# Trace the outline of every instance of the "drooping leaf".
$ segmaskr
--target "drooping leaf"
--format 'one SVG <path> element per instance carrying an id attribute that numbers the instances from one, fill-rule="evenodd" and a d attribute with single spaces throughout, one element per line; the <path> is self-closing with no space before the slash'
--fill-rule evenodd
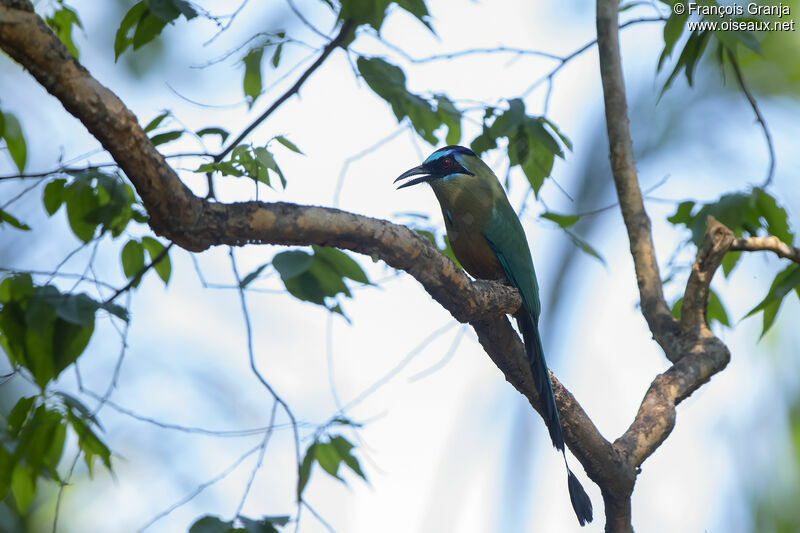
<path id="1" fill-rule="evenodd" d="M 154 147 L 176 140 L 181 137 L 185 130 L 173 130 L 175 131 L 166 132 L 154 135 L 150 139 Z"/>
<path id="2" fill-rule="evenodd" d="M 140 273 L 144 267 L 144 249 L 141 243 L 135 239 L 131 239 L 124 246 L 121 253 L 121 262 L 125 276 L 130 279 Z"/>
<path id="3" fill-rule="evenodd" d="M 43 194 L 43 203 L 48 214 L 51 216 L 60 208 L 64 201 L 66 180 L 62 178 L 58 178 L 51 181 L 45 186 Z"/>
<path id="4" fill-rule="evenodd" d="M 380 58 L 367 58 L 362 56 L 357 59 L 357 68 L 369 87 L 390 105 L 398 121 L 408 118 L 417 133 L 430 144 L 436 144 L 437 140 L 433 132 L 443 125 L 448 126 L 449 136 L 460 135 L 460 115 L 456 121 L 454 114 L 455 108 L 452 103 L 441 98 L 437 100 L 439 108 L 435 110 L 428 100 L 407 90 L 406 85 L 406 79 L 402 69 Z"/>
<path id="5" fill-rule="evenodd" d="M 709 288 L 709 294 L 706 312 L 706 319 L 709 325 L 714 321 L 719 322 L 722 326 L 730 327 L 730 324 L 727 313 L 719 297 L 715 291 Z"/>
<path id="6" fill-rule="evenodd" d="M 2 223 L 6 223 L 18 229 L 27 231 L 31 230 L 30 226 L 22 222 L 18 219 L 6 211 L 0 208 L 0 226 Z"/>
<path id="7" fill-rule="evenodd" d="M 36 476 L 29 467 L 21 463 L 17 463 L 14 467 L 11 476 L 11 492 L 14 497 L 17 510 L 21 515 L 25 514 L 29 507 L 33 502 L 35 496 Z"/>
<path id="8" fill-rule="evenodd" d="M 243 278 L 239 284 L 239 288 L 245 288 L 261 274 L 265 268 L 267 268 L 271 263 L 264 263 L 248 274 Z"/>
<path id="9" fill-rule="evenodd" d="M 310 478 L 311 469 L 315 456 L 316 441 L 309 446 L 303 459 L 298 468 L 297 498 L 299 500 Z"/>
<path id="10" fill-rule="evenodd" d="M 163 111 L 146 125 L 143 130 L 145 133 L 149 133 L 157 128 L 161 123 L 165 119 L 171 115 L 171 111 Z"/>
<path id="11" fill-rule="evenodd" d="M 299 154 L 304 155 L 302 151 L 298 149 L 296 145 L 290 141 L 285 137 L 281 135 L 274 137 L 279 143 L 291 150 Z"/>
<path id="12" fill-rule="evenodd" d="M 585 253 L 595 258 L 599 261 L 604 265 L 607 265 L 602 255 L 593 247 L 586 241 L 581 237 L 568 228 L 562 228 L 565 232 L 578 247 Z"/>
<path id="13" fill-rule="evenodd" d="M 83 27 L 77 13 L 66 5 L 62 3 L 59 9 L 55 11 L 51 17 L 47 17 L 46 21 L 49 26 L 53 28 L 54 32 L 75 58 L 79 57 L 78 51 L 72 39 L 72 33 L 73 25 L 82 29 Z"/>
<path id="14" fill-rule="evenodd" d="M 559 225 L 560 227 L 565 228 L 569 227 L 575 224 L 581 217 L 574 215 L 565 215 L 552 212 L 546 212 L 539 216 L 552 221 Z"/>
<path id="15" fill-rule="evenodd" d="M 233 527 L 233 521 L 224 521 L 216 516 L 206 515 L 194 522 L 189 529 L 189 533 L 229 533 Z"/>
<path id="16" fill-rule="evenodd" d="M 220 135 L 221 143 L 225 143 L 229 135 L 228 131 L 222 128 L 218 127 L 208 127 L 196 131 L 195 133 L 199 136 L 202 137 L 206 135 Z"/>
<path id="17" fill-rule="evenodd" d="M 284 280 L 293 278 L 307 271 L 313 261 L 313 256 L 305 252 L 298 250 L 292 250 L 277 254 L 273 257 L 272 264 Z"/>
<path id="18" fill-rule="evenodd" d="M 133 43 L 132 39 L 129 35 L 132 28 L 140 21 L 142 17 L 148 10 L 147 6 L 143 0 L 133 5 L 123 18 L 116 32 L 114 44 L 115 63 L 122 53 Z"/>
<path id="19" fill-rule="evenodd" d="M 26 143 L 20 122 L 14 114 L 7 112 L 2 112 L 2 119 L 3 129 L 0 133 L 0 137 L 5 140 L 5 142 L 8 152 L 18 169 L 23 174 L 26 163 L 27 153 Z"/>
<path id="20" fill-rule="evenodd" d="M 342 276 L 367 285 L 371 284 L 363 270 L 357 262 L 344 252 L 335 248 L 313 245 L 312 247 L 316 258 L 320 258 L 326 262 L 338 273 Z"/>
<path id="21" fill-rule="evenodd" d="M 143 236 L 141 242 L 142 246 L 147 252 L 151 262 L 155 262 L 163 253 L 163 257 L 160 258 L 158 262 L 153 265 L 153 268 L 166 286 L 170 280 L 171 272 L 171 263 L 169 255 L 165 252 L 166 248 L 163 244 L 153 237 Z"/>
<path id="22" fill-rule="evenodd" d="M 800 265 L 796 264 L 791 264 L 785 269 L 777 274 L 765 298 L 745 315 L 745 318 L 749 317 L 760 311 L 763 311 L 763 321 L 761 337 L 763 337 L 772 325 L 776 317 L 785 296 L 792 290 L 799 291 L 800 283 Z M 800 291 L 797 296 L 800 298 Z"/>
<path id="23" fill-rule="evenodd" d="M 250 109 L 252 107 L 262 91 L 262 82 L 261 65 L 264 47 L 258 47 L 250 50 L 242 60 L 245 67 L 245 71 L 243 79 L 243 91 Z"/>

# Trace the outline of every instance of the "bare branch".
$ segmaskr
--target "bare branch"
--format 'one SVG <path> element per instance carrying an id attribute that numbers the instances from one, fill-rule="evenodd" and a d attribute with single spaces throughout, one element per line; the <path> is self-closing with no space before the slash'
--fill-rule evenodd
<path id="1" fill-rule="evenodd" d="M 611 0 L 597 0 L 597 39 L 612 171 L 624 221 L 627 230 L 637 278 L 643 314 L 656 340 L 661 346 L 670 360 L 676 360 L 679 349 L 677 342 L 677 324 L 665 301 L 652 238 L 651 223 L 644 206 L 635 166 L 629 124 L 624 81 L 619 47 L 618 2 Z"/>
<path id="2" fill-rule="evenodd" d="M 771 251 L 780 257 L 788 259 L 800 264 L 800 248 L 788 245 L 775 236 L 766 236 L 764 237 L 758 237 L 738 238 L 734 239 L 730 247 L 729 251 Z"/>

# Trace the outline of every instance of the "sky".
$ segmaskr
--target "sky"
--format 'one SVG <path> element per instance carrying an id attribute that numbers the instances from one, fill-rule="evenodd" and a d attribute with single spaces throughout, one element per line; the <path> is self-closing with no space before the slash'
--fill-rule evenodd
<path id="1" fill-rule="evenodd" d="M 261 280 L 248 296 L 257 365 L 300 420 L 317 424 L 380 384 L 346 413 L 364 427 L 341 430 L 353 443 L 369 482 L 345 472 L 345 485 L 316 468 L 304 496 L 337 532 L 579 531 L 569 503 L 561 460 L 551 447 L 542 421 L 484 354 L 474 337 L 429 297 L 414 279 L 358 255 L 371 280 L 384 280 L 376 287 L 358 288 L 343 305 L 351 323 L 281 292 L 277 275 Z M 523 221 L 533 252 L 543 300 L 542 335 L 550 366 L 609 441 L 626 431 L 652 378 L 669 367 L 640 314 L 632 262 L 618 209 L 608 209 L 577 227 L 605 259 L 605 264 L 578 251 L 557 227 L 535 216 L 544 211 L 579 212 L 612 204 L 596 50 L 591 49 L 568 64 L 555 78 L 546 114 L 572 139 L 575 149 L 555 165 L 553 173 Z M 717 331 L 733 351 L 731 365 L 679 406 L 675 431 L 643 466 L 633 497 L 633 525 L 639 531 L 748 531 L 748 491 L 764 487 L 790 450 L 782 444 L 786 399 L 799 384 L 785 369 L 796 362 L 798 302 L 788 297 L 774 330 L 758 343 L 760 319 L 742 320 L 734 329 Z M 227 430 L 264 427 L 269 422 L 272 400 L 250 371 L 245 332 L 237 291 L 203 288 L 189 253 L 177 249 L 171 253 L 174 274 L 167 288 L 151 274 L 132 298 L 127 348 L 112 402 L 138 415 L 182 426 Z M 282 133 L 308 155 L 274 150 L 289 183 L 285 191 L 259 190 L 259 199 L 331 206 L 404 224 L 407 212 L 423 213 L 440 229 L 439 210 L 431 191 L 424 187 L 395 191 L 391 180 L 435 149 L 411 134 L 354 74 L 346 56 L 338 50 L 301 90 L 251 135 L 255 144 Z M 713 67 L 693 91 L 681 80 L 659 100 L 662 77 L 654 74 L 662 36 L 660 24 L 642 24 L 623 31 L 622 47 L 640 181 L 645 190 L 661 182 L 647 203 L 662 271 L 684 235 L 665 222 L 679 199 L 707 200 L 763 181 L 767 160 L 762 137 L 743 98 L 730 90 L 719 96 L 720 79 Z M 98 469 L 91 481 L 80 468 L 64 500 L 63 531 L 181 531 L 206 512 L 229 519 L 237 508 L 259 454 L 250 454 L 232 472 L 162 518 L 163 513 L 224 471 L 263 439 L 263 434 L 225 438 L 158 427 L 105 406 L 99 415 L 115 459 L 114 477 Z M 75 35 L 83 64 L 135 111 L 143 125 L 167 107 L 177 117 L 172 125 L 196 129 L 217 124 L 238 132 L 295 80 L 297 72 L 279 80 L 293 62 L 314 54 L 303 47 L 287 47 L 280 71 L 265 70 L 265 84 L 272 87 L 248 112 L 241 90 L 240 52 L 210 68 L 195 68 L 237 47 L 255 32 L 286 23 L 291 35 L 318 45 L 320 41 L 279 2 L 272 12 L 251 1 L 228 29 L 206 46 L 214 25 L 204 20 L 165 29 L 164 55 L 136 78 L 114 61 L 110 43 L 121 13 L 112 3 L 75 2 L 87 35 Z M 418 57 L 470 48 L 509 46 L 567 54 L 594 38 L 593 10 L 577 2 L 430 2 L 436 37 L 406 12 L 393 8 L 381 36 Z M 366 33 L 352 47 L 361 54 L 386 56 L 406 67 L 409 90 L 491 102 L 519 95 L 555 64 L 543 58 L 488 54 L 410 66 Z M 0 82 L 3 109 L 18 110 L 29 141 L 29 171 L 45 169 L 99 147 L 96 141 L 29 77 L 3 57 Z M 241 514 L 252 517 L 294 513 L 294 450 L 286 417 L 281 413 Z M 78 245 L 68 232 L 63 211 L 47 220 L 33 196 L 18 214 L 37 223 L 35 234 L 2 234 L 9 262 L 23 269 L 52 265 Z M 762 103 L 776 140 L 777 168 L 773 191 L 791 213 L 800 213 L 800 192 L 791 182 L 799 161 L 791 134 L 797 102 L 779 98 Z M 717 276 L 713 284 L 737 322 L 760 300 L 782 263 L 769 256 L 747 257 L 729 280 Z M 107 387 L 120 353 L 120 335 L 104 320 L 79 365 L 85 387 L 101 394 Z M 233 284 L 228 249 L 214 248 L 195 257 L 207 281 Z M 250 245 L 235 251 L 241 273 L 250 272 L 284 247 Z M 602 497 L 573 457 L 569 458 L 594 504 L 596 520 L 582 531 L 603 531 Z M 96 257 L 98 271 L 122 286 L 117 241 Z M 252 198 L 252 183 L 220 179 L 216 189 L 221 202 Z M 295 4 L 319 28 L 332 28 L 331 14 L 311 0 Z M 525 99 L 528 112 L 542 114 L 548 88 L 543 84 Z M 513 170 L 509 195 L 514 206 L 523 203 L 524 178 Z M 665 289 L 670 302 L 676 299 L 689 271 L 683 268 Z M 304 510 L 300 532 L 326 531 L 325 526 Z M 205 177 L 180 173 L 197 194 L 205 194 Z M 162 146 L 171 153 L 197 151 L 189 139 Z M 502 178 L 508 164 L 497 152 L 485 158 Z M 57 387 L 77 392 L 76 373 L 66 372 Z M 80 272 L 89 256 L 80 252 L 63 268 Z M 464 145 L 480 131 L 473 119 L 464 123 Z M 146 47 L 132 56 L 133 68 L 145 69 Z M 650 5 L 626 12 L 626 18 L 654 15 Z M 177 169 L 194 169 L 196 159 L 174 160 Z M 207 2 L 210 12 L 226 12 L 226 2 Z M 689 266 L 692 251 L 683 251 L 675 263 Z"/>

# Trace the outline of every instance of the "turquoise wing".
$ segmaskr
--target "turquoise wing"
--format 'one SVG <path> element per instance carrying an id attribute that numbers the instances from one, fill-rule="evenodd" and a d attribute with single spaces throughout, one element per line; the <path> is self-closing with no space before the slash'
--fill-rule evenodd
<path id="1" fill-rule="evenodd" d="M 518 289 L 521 295 L 524 306 L 537 322 L 540 314 L 539 288 L 529 246 L 522 226 L 516 214 L 506 198 L 502 198 L 503 201 L 497 201 L 483 232 L 484 236 L 500 262 L 510 283 Z"/>

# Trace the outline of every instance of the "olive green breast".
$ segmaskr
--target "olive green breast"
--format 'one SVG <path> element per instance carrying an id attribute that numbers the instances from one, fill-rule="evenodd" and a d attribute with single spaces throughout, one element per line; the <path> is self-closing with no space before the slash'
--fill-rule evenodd
<path id="1" fill-rule="evenodd" d="M 496 194 L 492 184 L 483 179 L 467 175 L 461 175 L 430 183 L 441 206 L 447 233 L 453 252 L 468 273 L 478 279 L 496 280 L 505 278 L 503 268 L 484 236 L 484 230 L 491 216 Z M 496 183 L 496 178 L 491 177 Z"/>

